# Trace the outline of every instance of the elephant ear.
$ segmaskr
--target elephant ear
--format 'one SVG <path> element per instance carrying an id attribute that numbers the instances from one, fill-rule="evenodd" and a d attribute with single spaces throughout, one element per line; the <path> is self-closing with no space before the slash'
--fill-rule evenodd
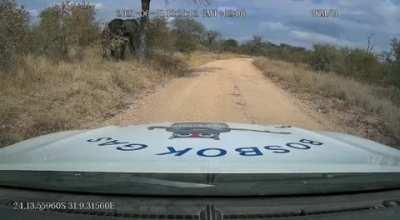
<path id="1" fill-rule="evenodd" d="M 126 19 L 128 20 L 124 20 L 124 25 L 126 29 L 127 32 L 131 34 L 134 34 L 138 32 L 139 30 L 139 25 L 140 25 L 138 21 L 135 19 Z"/>
<path id="2" fill-rule="evenodd" d="M 124 20 L 122 19 L 114 19 L 108 23 L 108 27 L 111 33 L 115 34 L 119 34 L 120 32 L 124 30 L 125 26 L 124 28 Z"/>

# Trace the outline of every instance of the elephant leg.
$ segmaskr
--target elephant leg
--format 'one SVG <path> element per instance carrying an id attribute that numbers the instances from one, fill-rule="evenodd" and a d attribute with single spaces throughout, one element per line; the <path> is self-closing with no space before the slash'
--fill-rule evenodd
<path id="1" fill-rule="evenodd" d="M 112 48 L 110 52 L 111 57 L 115 58 L 115 52 Z"/>
<path id="2" fill-rule="evenodd" d="M 105 47 L 103 47 L 103 54 L 102 54 L 104 59 L 105 57 L 106 59 L 110 58 L 111 54 L 111 52 L 109 48 Z"/>
<path id="3" fill-rule="evenodd" d="M 119 60 L 120 58 L 120 53 L 118 49 L 119 48 L 114 48 L 116 49 L 112 49 L 111 52 L 111 57 L 116 60 Z"/>
<path id="4" fill-rule="evenodd" d="M 132 39 L 129 39 L 128 45 L 130 53 L 134 56 L 135 54 L 135 48 L 134 43 Z"/>
<path id="5" fill-rule="evenodd" d="M 125 59 L 125 47 L 122 45 L 121 44 L 120 51 L 120 59 L 123 60 Z"/>

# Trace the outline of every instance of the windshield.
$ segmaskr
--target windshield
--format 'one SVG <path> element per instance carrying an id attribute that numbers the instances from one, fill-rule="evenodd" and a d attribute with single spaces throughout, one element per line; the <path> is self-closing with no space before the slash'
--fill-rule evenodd
<path id="1" fill-rule="evenodd" d="M 58 0 L 54 1 L 0 0 L 0 186 L 8 186 L 83 192 L 158 195 L 284 195 L 338 193 L 396 188 L 399 184 L 400 162 L 400 30 L 400 2 L 393 0 L 382 1 L 298 0 L 271 1 L 175 0 Z"/>

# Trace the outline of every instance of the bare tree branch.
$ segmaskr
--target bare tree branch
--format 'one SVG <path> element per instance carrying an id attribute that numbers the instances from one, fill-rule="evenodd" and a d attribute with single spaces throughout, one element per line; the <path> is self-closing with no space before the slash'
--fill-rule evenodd
<path id="1" fill-rule="evenodd" d="M 367 40 L 368 42 L 367 47 L 367 51 L 368 53 L 372 53 L 374 48 L 374 45 L 372 41 L 372 37 L 375 35 L 372 33 L 368 35 Z"/>

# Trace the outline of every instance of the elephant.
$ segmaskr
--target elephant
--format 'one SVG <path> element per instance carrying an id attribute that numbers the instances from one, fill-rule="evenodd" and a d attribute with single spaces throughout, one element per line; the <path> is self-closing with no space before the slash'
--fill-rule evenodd
<path id="1" fill-rule="evenodd" d="M 111 56 L 115 58 L 120 58 L 113 55 L 113 51 L 120 51 L 121 53 L 125 53 L 125 48 L 129 48 L 130 54 L 135 55 L 139 37 L 140 26 L 139 28 L 140 23 L 135 19 L 125 19 L 127 20 L 119 19 L 114 19 L 109 22 L 107 26 L 103 32 L 103 38 L 104 42 L 108 42 L 110 45 Z M 118 56 L 121 55 L 119 52 L 115 52 L 114 54 Z M 123 60 L 124 55 L 121 56 Z"/>

